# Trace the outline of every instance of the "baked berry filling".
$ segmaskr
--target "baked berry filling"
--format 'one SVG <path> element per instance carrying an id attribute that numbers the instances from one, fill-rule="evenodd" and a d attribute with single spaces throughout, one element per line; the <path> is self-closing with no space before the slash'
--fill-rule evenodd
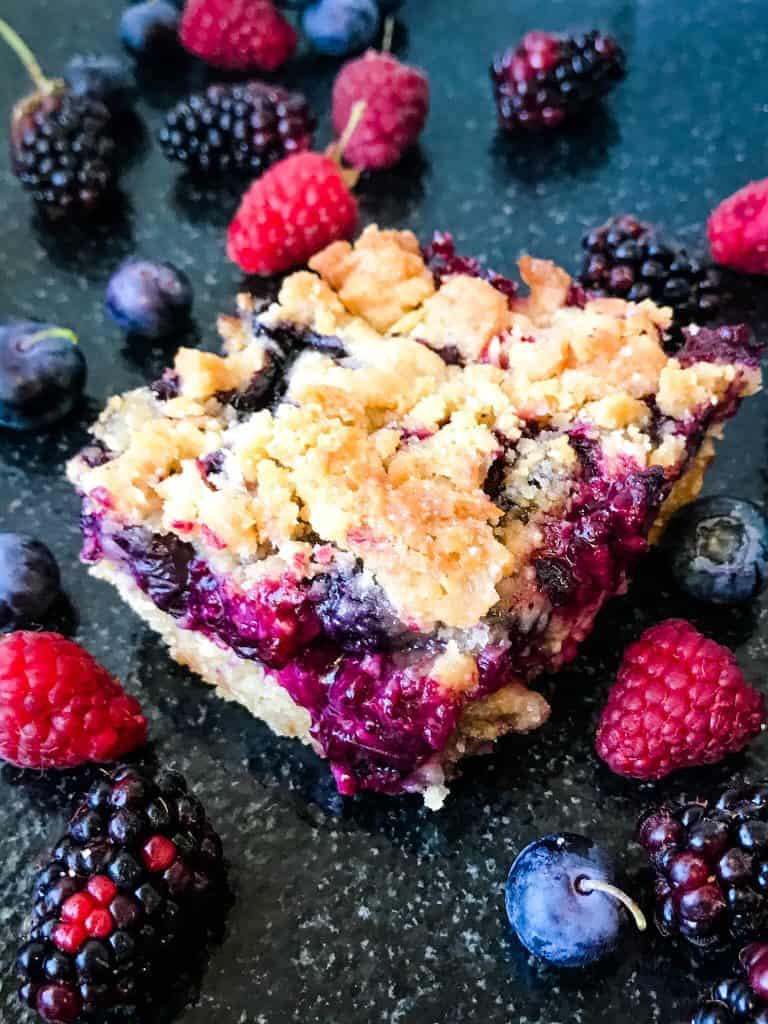
<path id="1" fill-rule="evenodd" d="M 756 348 L 746 328 L 691 329 L 676 358 L 661 346 L 670 313 L 649 302 L 593 299 L 549 261 L 525 257 L 519 263 L 523 289 L 456 253 L 450 235 L 438 235 L 426 250 L 411 233 L 370 228 L 355 244 L 334 243 L 284 282 L 276 302 L 259 309 L 251 296 L 238 297 L 238 315 L 219 318 L 223 355 L 182 347 L 159 383 L 112 400 L 93 431 L 105 449 L 71 461 L 69 475 L 85 498 L 83 558 L 105 564 L 97 574 L 125 584 L 124 597 L 166 638 L 177 656 L 283 733 L 310 739 L 330 761 L 341 792 L 422 790 L 430 807 L 439 805 L 454 762 L 510 731 L 526 732 L 547 720 L 547 703 L 525 683 L 570 661 L 606 599 L 625 589 L 629 571 L 667 515 L 696 494 L 713 448 L 708 434 L 760 385 Z M 220 657 L 202 637 L 233 654 Z M 170 618 L 162 620 L 137 589 Z"/>
<path id="2" fill-rule="evenodd" d="M 524 628 L 514 608 L 494 631 L 494 642 L 475 651 L 478 681 L 468 692 L 452 692 L 429 674 L 445 642 L 411 629 L 398 617 L 379 585 L 359 572 L 330 571 L 309 582 L 286 574 L 264 579 L 244 593 L 197 554 L 193 545 L 172 534 L 154 534 L 142 527 L 116 527 L 100 512 L 83 516 L 84 560 L 117 559 L 157 607 L 175 617 L 182 628 L 198 631 L 246 659 L 260 662 L 312 717 L 312 736 L 330 763 L 340 791 L 349 795 L 366 788 L 390 794 L 409 789 L 412 778 L 431 760 L 445 752 L 466 705 L 505 686 L 512 677 L 526 678 L 542 670 L 554 670 L 575 655 L 577 643 L 606 599 L 623 588 L 628 571 L 646 547 L 646 533 L 668 489 L 661 469 L 639 471 L 629 460 L 619 476 L 607 476 L 590 440 L 576 431 L 572 442 L 580 455 L 582 472 L 567 514 L 544 523 L 544 542 L 533 564 L 538 590 L 550 612 Z M 544 640 L 555 622 L 564 640 L 551 649 Z"/>

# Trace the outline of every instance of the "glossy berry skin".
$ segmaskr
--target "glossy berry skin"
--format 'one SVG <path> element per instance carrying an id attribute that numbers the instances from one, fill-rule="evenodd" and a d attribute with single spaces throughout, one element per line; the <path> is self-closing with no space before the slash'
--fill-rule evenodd
<path id="1" fill-rule="evenodd" d="M 344 152 L 345 160 L 357 168 L 380 169 L 392 166 L 399 161 L 405 150 L 416 142 L 424 127 L 429 107 L 429 85 L 425 74 L 416 68 L 403 64 L 390 54 L 369 50 L 361 57 L 346 64 L 337 77 L 333 89 L 333 122 L 337 135 L 341 136 L 351 116 L 355 103 L 362 100 L 367 104 L 362 118 L 349 139 Z"/>
<path id="2" fill-rule="evenodd" d="M 373 42 L 379 27 L 381 15 L 376 0 L 318 0 L 303 11 L 302 26 L 307 37 L 316 51 L 327 56 L 342 56 L 358 52 Z"/>
<path id="3" fill-rule="evenodd" d="M 700 499 L 680 509 L 671 520 L 666 530 L 662 546 L 675 581 L 682 592 L 697 600 L 718 604 L 740 603 L 752 599 L 763 589 L 768 571 L 768 522 L 758 507 L 751 502 L 719 496 Z"/>
<path id="4" fill-rule="evenodd" d="M 530 844 L 519 854 L 511 868 L 506 885 L 506 909 L 511 924 L 521 942 L 531 953 L 556 967 L 582 967 L 604 958 L 617 949 L 622 923 L 620 904 L 613 897 L 601 892 L 581 893 L 578 888 L 579 879 L 585 878 L 613 883 L 614 865 L 609 855 L 590 839 L 574 834 L 548 834 Z"/>
<path id="5" fill-rule="evenodd" d="M 214 84 L 182 101 L 169 111 L 160 134 L 160 143 L 167 157 L 185 164 L 190 170 L 203 174 L 238 172 L 256 177 L 284 157 L 310 148 L 316 123 L 304 96 L 264 82 L 252 81 L 232 85 Z"/>
<path id="6" fill-rule="evenodd" d="M 0 322 L 0 426 L 17 430 L 32 430 L 44 427 L 60 419 L 72 410 L 81 397 L 86 378 L 86 361 L 72 330 L 34 321 L 25 320 Z"/>
<path id="7" fill-rule="evenodd" d="M 115 139 L 112 133 L 111 113 L 103 103 L 89 97 L 76 95 L 69 89 L 63 86 L 48 93 L 18 103 L 12 118 L 10 143 L 12 168 L 23 188 L 29 192 L 43 214 L 53 220 L 70 219 L 86 219 L 100 213 L 116 193 L 117 172 Z"/>
<path id="8" fill-rule="evenodd" d="M 600 719 L 596 742 L 597 753 L 615 773 L 638 779 L 659 779 L 677 769 L 718 762 L 728 754 L 741 750 L 762 730 L 766 712 L 762 695 L 747 684 L 731 651 L 705 637 L 684 620 L 670 619 L 646 630 L 639 640 L 627 648 L 617 678 Z"/>
<path id="9" fill-rule="evenodd" d="M 493 61 L 491 73 L 500 126 L 507 131 L 552 129 L 568 118 L 582 113 L 609 91 L 624 75 L 625 56 L 615 40 L 595 30 L 572 38 L 539 31 L 531 31 L 526 34 L 518 46 L 510 48 Z"/>
<path id="10" fill-rule="evenodd" d="M 748 184 L 722 201 L 709 217 L 707 231 L 713 260 L 721 264 L 746 273 L 768 274 L 768 177 Z"/>
<path id="11" fill-rule="evenodd" d="M 27 535 L 0 532 L 0 631 L 40 622 L 60 592 L 60 575 L 57 562 L 48 547 L 40 541 Z"/>
<path id="12" fill-rule="evenodd" d="M 74 95 L 87 97 L 100 102 L 113 114 L 120 113 L 131 107 L 136 95 L 135 83 L 132 72 L 124 60 L 110 55 L 102 54 L 77 54 L 68 61 L 64 70 L 64 79 Z"/>
<path id="13" fill-rule="evenodd" d="M 54 847 L 49 862 L 38 877 L 34 898 L 32 931 L 17 955 L 16 966 L 21 982 L 20 997 L 37 1008 L 44 1020 L 61 1024 L 66 1021 L 104 1019 L 103 1014 L 119 1007 L 128 1019 L 145 1019 L 144 1012 L 176 971 L 195 957 L 212 924 L 220 922 L 226 905 L 226 887 L 221 843 L 197 798 L 187 792 L 184 778 L 177 772 L 123 766 L 101 776 L 77 810 L 66 833 Z M 138 845 L 153 852 L 142 861 L 113 836 L 114 817 L 125 812 L 127 800 L 139 823 Z M 101 838 L 82 839 L 80 823 L 86 817 L 96 817 Z M 163 804 L 167 815 L 160 831 L 145 815 L 151 804 Z M 99 869 L 93 869 L 93 854 L 98 854 Z"/>
<path id="14" fill-rule="evenodd" d="M 719 313 L 724 297 L 722 274 L 718 268 L 689 256 L 682 247 L 662 239 L 652 226 L 631 215 L 621 215 L 586 233 L 582 242 L 585 253 L 579 280 L 590 297 L 616 296 L 636 303 L 649 298 L 658 305 L 672 308 L 674 327 L 707 322 Z M 673 341 L 680 342 L 678 333 Z"/>
<path id="15" fill-rule="evenodd" d="M 337 165 L 328 157 L 315 153 L 303 153 L 289 157 L 273 166 L 262 178 L 254 182 L 244 197 L 228 231 L 228 256 L 247 273 L 266 275 L 276 274 L 303 263 L 332 242 L 350 237 L 358 220 L 357 203 L 348 188 Z"/>
<path id="16" fill-rule="evenodd" d="M 131 4 L 125 8 L 120 18 L 119 29 L 120 38 L 126 50 L 137 60 L 148 60 L 171 53 L 177 46 L 177 35 L 180 17 L 178 8 L 168 0 L 143 0 L 143 2 Z"/>
<path id="17" fill-rule="evenodd" d="M 681 938 L 696 947 L 719 951 L 735 943 L 742 944 L 763 936 L 768 925 L 768 789 L 764 783 L 754 785 L 746 784 L 726 790 L 716 800 L 654 808 L 639 825 L 638 840 L 655 867 L 656 925 L 662 935 Z M 764 954 L 767 947 L 754 945 L 742 950 L 741 959 L 747 972 L 759 960 L 768 967 Z"/>
<path id="18" fill-rule="evenodd" d="M 291 57 L 296 49 L 297 37 L 295 30 L 270 0 L 188 0 L 183 13 L 180 31 L 181 42 L 187 50 L 215 67 L 244 71 L 275 71 Z"/>
<path id="19" fill-rule="evenodd" d="M 0 756 L 16 766 L 42 769 L 70 767 L 92 761 L 110 761 L 129 752 L 146 741 L 147 723 L 136 700 L 125 693 L 120 684 L 81 647 L 56 633 L 17 631 L 0 638 Z"/>
<path id="20" fill-rule="evenodd" d="M 191 311 L 193 296 L 191 283 L 185 273 L 169 263 L 159 263 L 148 260 L 128 260 L 112 276 L 107 287 L 105 299 L 107 310 L 118 325 L 127 332 L 149 339 L 163 338 L 186 325 Z"/>

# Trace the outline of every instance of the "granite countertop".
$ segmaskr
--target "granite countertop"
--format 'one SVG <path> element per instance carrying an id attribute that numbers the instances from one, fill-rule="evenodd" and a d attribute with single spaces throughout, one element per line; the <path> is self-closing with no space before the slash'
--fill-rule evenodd
<path id="1" fill-rule="evenodd" d="M 503 741 L 493 756 L 470 763 L 444 811 L 432 815 L 416 799 L 338 798 L 324 765 L 297 744 L 275 738 L 242 708 L 224 703 L 170 659 L 148 630 L 78 563 L 78 501 L 63 477 L 63 461 L 84 442 L 86 427 L 109 395 L 153 378 L 170 357 L 170 348 L 129 349 L 102 309 L 103 289 L 112 270 L 128 253 L 172 261 L 187 271 L 195 286 L 195 334 L 205 347 L 215 347 L 214 316 L 230 308 L 243 280 L 224 255 L 224 230 L 239 197 L 233 189 L 190 185 L 162 155 L 154 142 L 164 108 L 205 77 L 200 66 L 188 65 L 165 77 L 145 72 L 139 109 L 145 131 L 124 177 L 126 201 L 117 219 L 92 235 L 42 229 L 3 160 L 0 174 L 0 315 L 36 317 L 75 328 L 90 364 L 86 408 L 49 433 L 22 437 L 0 432 L 0 528 L 31 531 L 51 546 L 60 561 L 70 606 L 59 611 L 66 626 L 143 700 L 158 756 L 177 763 L 197 789 L 226 842 L 236 899 L 223 938 L 187 1007 L 170 1009 L 164 1018 L 192 1024 L 465 1024 L 469 1021 L 559 1024 L 678 1021 L 707 976 L 651 936 L 630 941 L 621 960 L 599 975 L 563 977 L 534 967 L 509 932 L 502 904 L 507 867 L 520 847 L 542 832 L 565 829 L 588 833 L 616 852 L 637 892 L 644 888 L 639 851 L 630 840 L 642 807 L 663 795 L 704 792 L 737 773 L 763 774 L 768 736 L 753 743 L 748 756 L 653 787 L 621 781 L 599 765 L 593 750 L 594 725 L 625 643 L 666 614 L 686 614 L 714 638 L 733 646 L 748 677 L 768 691 L 767 596 L 742 610 L 694 611 L 666 588 L 663 574 L 646 565 L 631 593 L 606 609 L 577 663 L 543 686 L 554 708 L 551 720 L 537 735 Z M 420 150 L 398 168 L 361 184 L 362 222 L 413 228 L 425 240 L 437 228 L 453 231 L 459 248 L 507 271 L 523 250 L 577 267 L 581 234 L 614 213 L 631 212 L 664 226 L 695 250 L 702 246 L 705 216 L 718 199 L 766 172 L 768 31 L 764 0 L 581 0 L 406 0 L 398 52 L 429 70 L 434 105 Z M 628 51 L 630 73 L 586 130 L 565 131 L 549 139 L 507 140 L 497 136 L 486 68 L 493 50 L 528 30 L 594 27 L 614 32 Z M 0 959 L 10 962 L 27 907 L 34 863 L 61 831 L 70 800 L 89 779 L 89 769 L 53 779 L 4 767 L 0 772 Z M 49 72 L 56 73 L 75 49 L 116 51 L 117 3 L 103 0 L 6 0 L 2 12 L 28 40 Z M 766 401 L 757 397 L 731 426 L 706 490 L 766 501 Z M 302 57 L 280 78 L 305 90 L 322 117 L 320 140 L 328 141 L 328 98 L 337 63 Z M 768 287 L 755 280 L 738 285 L 732 313 L 768 335 Z M 0 108 L 7 112 L 27 83 L 7 53 L 0 60 Z M 16 1004 L 13 978 L 0 974 L 0 1019 L 7 1024 L 28 1019 Z"/>

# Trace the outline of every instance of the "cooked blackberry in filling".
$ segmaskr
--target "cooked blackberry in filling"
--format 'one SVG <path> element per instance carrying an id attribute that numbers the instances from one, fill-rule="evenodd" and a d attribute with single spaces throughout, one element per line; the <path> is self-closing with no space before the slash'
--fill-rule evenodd
<path id="1" fill-rule="evenodd" d="M 575 298 L 569 275 L 546 261 L 524 257 L 519 270 L 529 293 L 457 256 L 445 235 L 424 254 L 413 234 L 369 227 L 354 245 L 336 242 L 284 281 L 276 303 L 262 308 L 242 294 L 237 317 L 222 317 L 223 355 L 182 348 L 160 383 L 112 399 L 92 431 L 102 454 L 72 460 L 69 475 L 83 497 L 84 557 L 166 641 L 173 655 L 285 735 L 300 737 L 328 759 L 340 791 L 421 792 L 430 806 L 439 806 L 461 757 L 485 750 L 504 732 L 532 730 L 547 720 L 548 704 L 529 685 L 539 672 L 555 670 L 572 658 L 606 599 L 626 589 L 628 573 L 673 510 L 697 494 L 724 422 L 759 385 L 759 351 L 747 329 L 689 327 L 682 349 L 670 358 L 660 344 L 671 312 L 648 301 Z"/>

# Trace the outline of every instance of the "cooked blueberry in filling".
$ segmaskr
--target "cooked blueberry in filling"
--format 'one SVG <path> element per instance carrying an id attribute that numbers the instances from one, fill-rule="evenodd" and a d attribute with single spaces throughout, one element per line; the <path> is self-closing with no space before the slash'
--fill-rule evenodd
<path id="1" fill-rule="evenodd" d="M 688 328 L 683 331 L 685 343 L 676 356 L 682 366 L 689 366 L 697 362 L 731 363 L 739 362 L 749 366 L 759 366 L 764 344 L 757 339 L 749 326 L 745 324 L 734 326 L 721 326 L 713 328 Z"/>
<path id="2" fill-rule="evenodd" d="M 350 575 L 331 575 L 327 581 L 323 598 L 317 603 L 317 612 L 325 634 L 344 650 L 355 652 L 385 650 L 418 639 L 418 635 L 412 631 L 400 620 L 380 587 L 371 579 L 358 572 Z"/>
<path id="3" fill-rule="evenodd" d="M 125 554 L 136 581 L 160 609 L 175 615 L 179 615 L 185 606 L 189 564 L 194 556 L 194 549 L 173 534 L 157 535 L 141 527 L 126 527 L 113 535 L 113 541 Z"/>
<path id="4" fill-rule="evenodd" d="M 253 376 L 245 389 L 218 393 L 216 397 L 223 403 L 231 405 L 239 413 L 246 414 L 268 407 L 274 407 L 282 400 L 288 385 L 287 376 L 294 361 L 302 351 L 309 348 L 314 349 L 334 358 L 343 357 L 347 352 L 339 338 L 321 335 L 305 327 L 291 324 L 278 324 L 268 328 L 255 318 L 253 322 L 253 335 L 264 342 L 265 367 Z"/>
<path id="5" fill-rule="evenodd" d="M 181 382 L 178 374 L 170 369 L 165 369 L 161 377 L 150 385 L 150 389 L 159 400 L 166 401 L 176 397 L 180 394 Z"/>

